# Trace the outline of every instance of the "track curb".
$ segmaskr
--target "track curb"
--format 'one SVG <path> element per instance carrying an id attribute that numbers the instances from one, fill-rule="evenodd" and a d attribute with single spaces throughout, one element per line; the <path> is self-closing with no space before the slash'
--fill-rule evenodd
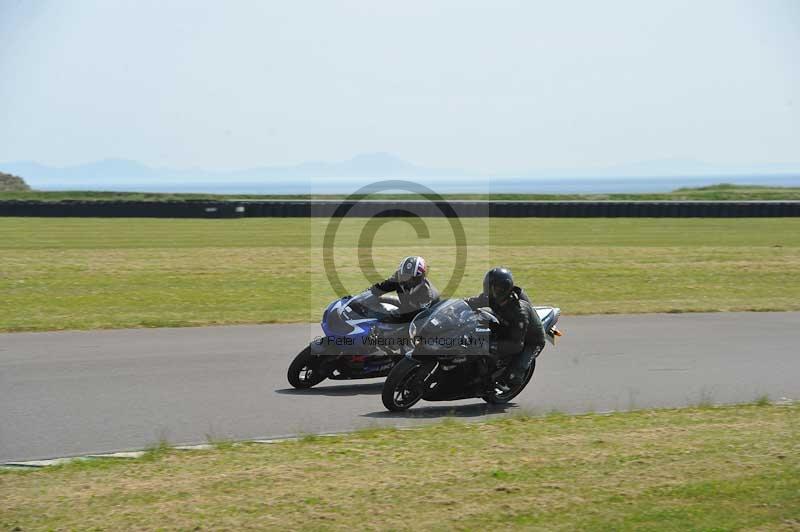
<path id="1" fill-rule="evenodd" d="M 97 453 L 75 456 L 36 460 L 7 462 L 0 464 L 0 470 L 11 470 L 38 469 L 67 464 L 80 461 L 88 461 L 102 459 L 131 460 L 140 458 L 146 454 L 148 450 L 133 450 L 131 451 L 118 451 L 106 453 Z M 257 438 L 232 441 L 231 445 L 254 444 L 276 444 L 302 440 L 305 436 L 315 438 L 344 436 L 358 432 L 358 430 L 344 431 L 302 435 L 292 435 L 269 438 Z M 199 444 L 184 444 L 169 446 L 168 450 L 189 451 L 197 451 L 214 450 L 217 446 L 211 443 L 201 443 Z M 585 415 L 606 416 L 626 412 L 618 410 L 608 410 L 596 412 L 586 412 L 567 414 L 577 416 Z M 800 401 L 784 397 L 769 402 L 773 406 L 792 406 Z M 422 430 L 426 425 L 394 427 L 389 426 L 380 428 L 392 428 L 396 430 L 405 431 Z M 736 406 L 737 403 L 722 403 L 710 405 L 711 408 Z M 692 408 L 691 404 L 681 408 Z M 739 403 L 739 405 L 746 405 L 750 403 Z M 534 417 L 546 417 L 546 414 Z"/>

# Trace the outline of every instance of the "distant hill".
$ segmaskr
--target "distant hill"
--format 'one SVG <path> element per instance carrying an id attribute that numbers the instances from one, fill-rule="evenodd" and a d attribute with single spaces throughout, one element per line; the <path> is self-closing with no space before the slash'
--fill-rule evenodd
<path id="1" fill-rule="evenodd" d="M 79 186 L 97 188 L 128 184 L 158 184 L 166 182 L 181 183 L 206 183 L 288 181 L 299 179 L 332 178 L 425 178 L 467 176 L 468 172 L 456 169 L 427 168 L 415 165 L 388 153 L 370 153 L 358 155 L 346 161 L 336 162 L 313 161 L 291 166 L 267 166 L 227 171 L 213 171 L 201 169 L 179 169 L 150 167 L 135 161 L 120 159 L 108 159 L 84 164 L 61 167 L 53 167 L 30 161 L 0 163 L 0 170 L 26 176 L 32 184 L 38 188 Z"/>
<path id="2" fill-rule="evenodd" d="M 522 170 L 518 172 L 484 173 L 461 169 L 424 167 L 404 160 L 390 153 L 377 152 L 358 155 L 348 160 L 335 162 L 312 161 L 294 165 L 257 167 L 225 171 L 152 167 L 132 160 L 110 159 L 62 167 L 53 167 L 30 161 L 0 163 L 0 172 L 23 176 L 35 189 L 72 190 L 106 190 L 223 192 L 260 191 L 282 194 L 307 193 L 311 191 L 348 192 L 373 181 L 387 179 L 408 179 L 457 192 L 484 192 L 491 187 L 493 192 L 545 192 L 558 182 L 561 191 L 574 192 L 574 188 L 562 186 L 566 180 L 587 180 L 612 179 L 620 182 L 605 188 L 606 192 L 620 191 L 631 192 L 644 190 L 631 187 L 634 178 L 643 182 L 675 177 L 686 178 L 677 184 L 674 179 L 659 186 L 659 190 L 667 191 L 682 186 L 697 186 L 725 181 L 742 184 L 796 185 L 800 176 L 800 164 L 717 165 L 696 160 L 668 159 L 586 169 L 571 169 L 565 168 Z M 779 178 L 765 184 L 762 179 L 772 176 Z"/>
<path id="3" fill-rule="evenodd" d="M 19 192 L 30 191 L 31 189 L 25 182 L 23 179 L 17 176 L 0 172 L 0 192 Z"/>

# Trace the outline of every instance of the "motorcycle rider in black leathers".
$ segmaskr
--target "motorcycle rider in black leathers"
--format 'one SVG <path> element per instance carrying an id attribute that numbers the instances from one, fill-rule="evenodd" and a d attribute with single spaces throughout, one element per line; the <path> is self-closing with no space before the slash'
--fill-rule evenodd
<path id="1" fill-rule="evenodd" d="M 427 278 L 427 265 L 423 257 L 417 256 L 409 256 L 402 260 L 396 272 L 389 278 L 370 287 L 373 294 L 380 296 L 381 300 L 399 306 L 397 318 L 410 320 L 419 311 L 437 302 L 440 297 L 439 292 Z M 396 296 L 388 293 L 396 291 Z"/>
<path id="2" fill-rule="evenodd" d="M 514 285 L 513 277 L 510 270 L 504 267 L 496 267 L 486 273 L 483 283 L 483 293 L 465 300 L 471 308 L 491 307 L 500 323 L 492 328 L 492 337 L 490 345 L 490 355 L 498 358 L 511 357 L 508 378 L 509 385 L 520 384 L 532 362 L 545 345 L 545 334 L 540 318 L 532 306 L 528 297 L 522 289 Z"/>

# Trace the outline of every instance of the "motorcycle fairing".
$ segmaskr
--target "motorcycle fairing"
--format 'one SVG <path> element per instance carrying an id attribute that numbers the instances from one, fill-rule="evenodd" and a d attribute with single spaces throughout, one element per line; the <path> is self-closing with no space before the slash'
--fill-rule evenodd
<path id="1" fill-rule="evenodd" d="M 347 336 L 353 339 L 355 344 L 361 345 L 361 339 L 369 334 L 371 328 L 378 320 L 375 318 L 354 317 L 352 318 L 348 315 L 351 310 L 348 306 L 349 301 L 353 298 L 348 297 L 344 297 L 330 304 L 325 310 L 321 324 L 323 331 L 327 337 L 336 337 Z"/>

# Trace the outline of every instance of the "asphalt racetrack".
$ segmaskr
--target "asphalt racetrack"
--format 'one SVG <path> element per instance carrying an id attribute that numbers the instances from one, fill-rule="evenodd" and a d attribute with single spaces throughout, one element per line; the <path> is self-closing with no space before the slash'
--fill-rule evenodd
<path id="1" fill-rule="evenodd" d="M 324 382 L 312 390 L 290 390 L 285 375 L 291 359 L 320 329 L 314 324 L 0 334 L 0 463 L 143 448 L 165 439 L 172 444 L 204 443 L 210 440 L 268 438 L 303 433 L 335 432 L 376 425 L 409 425 L 449 417 L 475 419 L 520 410 L 578 412 L 752 401 L 765 394 L 772 399 L 800 399 L 800 312 L 624 315 L 562 317 L 560 326 L 566 333 L 557 348 L 548 345 L 540 357 L 532 383 L 513 403 L 499 409 L 476 400 L 441 403 L 420 403 L 407 413 L 389 414 L 379 400 L 382 380 Z"/>

